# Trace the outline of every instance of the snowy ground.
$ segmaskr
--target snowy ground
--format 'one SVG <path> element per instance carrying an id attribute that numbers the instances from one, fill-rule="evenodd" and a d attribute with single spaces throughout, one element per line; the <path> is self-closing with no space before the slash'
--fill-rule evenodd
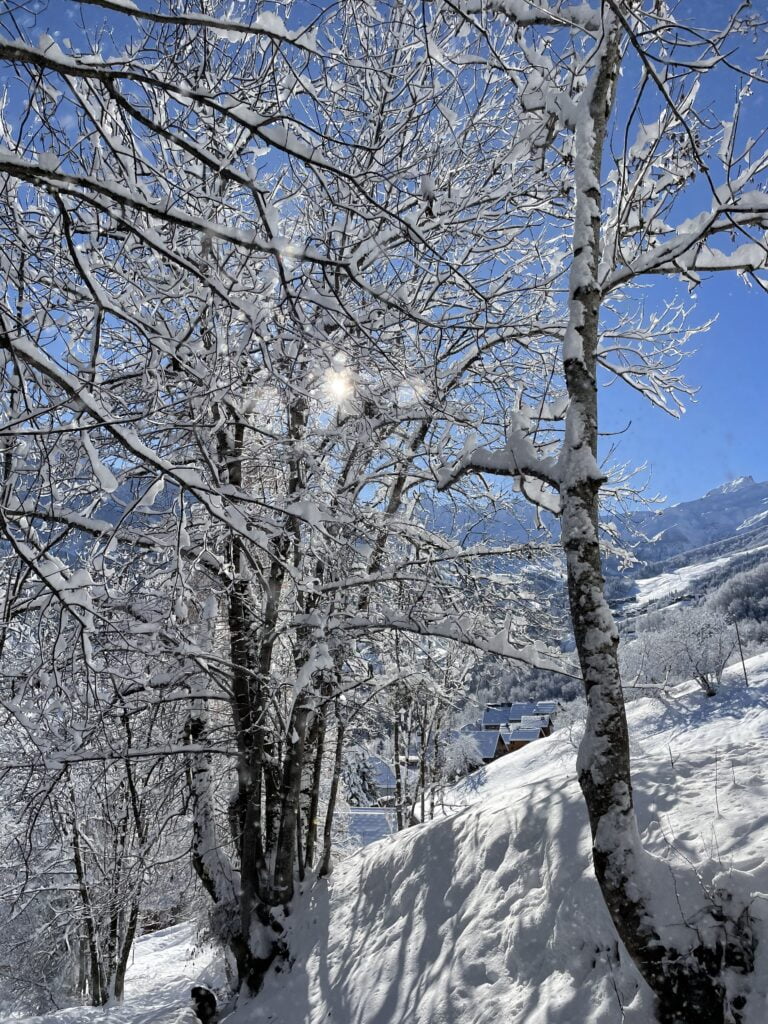
<path id="1" fill-rule="evenodd" d="M 0 1023 L 12 1021 L 16 1024 L 191 1024 L 198 1020 L 188 1007 L 191 986 L 197 983 L 215 987 L 223 981 L 221 969 L 210 946 L 199 946 L 196 926 L 189 922 L 178 926 L 158 931 L 139 939 L 126 978 L 125 1003 L 107 1010 L 78 1007 L 62 1010 L 44 1017 L 5 1018 L 0 1007 Z"/>
<path id="2" fill-rule="evenodd" d="M 500 1018 L 509 1024 L 653 1024 L 649 993 L 618 945 L 591 871 L 586 816 L 575 778 L 575 737 L 563 730 L 485 768 L 455 790 L 445 817 L 380 841 L 338 865 L 330 885 L 315 885 L 305 893 L 290 940 L 296 956 L 292 971 L 271 978 L 261 999 L 238 1007 L 226 1024 L 495 1024 Z M 768 654 L 747 662 L 751 688 L 744 687 L 741 666 L 727 671 L 721 694 L 709 700 L 693 685 L 684 684 L 662 699 L 636 701 L 629 707 L 639 819 L 646 844 L 657 856 L 660 888 L 687 872 L 687 903 L 694 907 L 707 889 L 722 883 L 750 897 L 760 943 L 745 1024 L 766 1024 L 768 1010 Z M 162 951 L 163 935 L 141 942 L 125 1006 L 105 1020 L 89 1010 L 46 1017 L 43 1023 L 165 1024 L 175 1019 L 167 1008 L 182 1005 L 191 978 L 206 975 L 178 962 L 178 947 Z"/>
<path id="3" fill-rule="evenodd" d="M 575 738 L 563 731 L 490 765 L 453 794 L 458 809 L 444 818 L 374 844 L 337 868 L 330 894 L 320 885 L 308 893 L 292 939 L 298 957 L 292 973 L 272 979 L 262 999 L 235 1012 L 231 1024 L 321 1024 L 495 1024 L 500 1019 L 516 1024 L 652 1024 L 650 994 L 618 946 L 590 868 L 587 820 L 575 777 Z M 708 886 L 724 879 L 755 894 L 752 910 L 767 938 L 758 952 L 755 991 L 748 1007 L 747 1024 L 764 1024 L 768 1017 L 768 929 L 763 926 L 768 888 L 768 655 L 747 663 L 752 687 L 746 691 L 739 670 L 729 670 L 721 695 L 708 701 L 692 684 L 679 687 L 666 699 L 635 701 L 630 708 L 639 815 L 645 841 L 662 862 L 681 872 L 690 862 L 700 867 L 699 885 Z"/>
<path id="4" fill-rule="evenodd" d="M 697 581 L 707 576 L 716 569 L 725 565 L 730 561 L 730 557 L 724 556 L 705 563 L 685 566 L 675 571 L 637 580 L 637 594 L 634 601 L 634 606 L 638 608 L 664 598 L 687 593 Z"/>

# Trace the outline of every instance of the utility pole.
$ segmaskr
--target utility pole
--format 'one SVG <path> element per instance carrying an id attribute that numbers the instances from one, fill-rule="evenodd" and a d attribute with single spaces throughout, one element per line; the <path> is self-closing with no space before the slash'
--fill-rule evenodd
<path id="1" fill-rule="evenodd" d="M 738 625 L 738 621 L 735 620 L 734 623 L 740 654 L 744 678 L 746 687 L 749 688 L 748 678 L 740 633 Z"/>

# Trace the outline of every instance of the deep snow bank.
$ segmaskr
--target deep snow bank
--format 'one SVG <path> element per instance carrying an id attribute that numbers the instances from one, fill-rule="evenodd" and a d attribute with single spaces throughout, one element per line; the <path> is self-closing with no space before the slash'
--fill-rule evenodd
<path id="1" fill-rule="evenodd" d="M 564 730 L 484 769 L 451 794 L 456 809 L 441 819 L 376 844 L 339 866 L 329 889 L 319 884 L 306 894 L 290 941 L 297 956 L 291 973 L 271 977 L 262 998 L 237 1010 L 231 1023 L 320 1024 L 495 1024 L 499 1019 L 516 1024 L 651 1024 L 650 994 L 618 945 L 590 868 L 587 818 L 575 777 L 575 739 Z M 751 1024 L 768 1021 L 768 929 L 764 928 L 768 882 L 768 655 L 748 662 L 751 688 L 744 688 L 740 666 L 729 671 L 721 695 L 708 701 L 692 684 L 679 687 L 667 698 L 633 702 L 629 710 L 640 826 L 648 848 L 661 860 L 659 882 L 672 880 L 667 865 L 688 873 L 689 902 L 724 881 L 738 892 L 749 892 L 762 941 L 746 1020 Z M 670 926 L 680 916 L 670 906 Z"/>

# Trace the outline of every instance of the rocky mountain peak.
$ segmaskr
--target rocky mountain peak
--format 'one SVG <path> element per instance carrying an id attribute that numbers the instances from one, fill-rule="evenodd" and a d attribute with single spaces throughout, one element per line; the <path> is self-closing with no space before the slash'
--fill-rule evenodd
<path id="1" fill-rule="evenodd" d="M 755 479 L 750 475 L 738 477 L 717 487 L 712 489 L 706 493 L 704 497 L 708 497 L 721 494 L 732 494 L 744 489 L 755 485 Z"/>

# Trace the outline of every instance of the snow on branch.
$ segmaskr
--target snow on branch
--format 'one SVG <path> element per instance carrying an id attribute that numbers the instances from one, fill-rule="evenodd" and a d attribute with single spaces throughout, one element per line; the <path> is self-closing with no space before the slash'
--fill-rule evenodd
<path id="1" fill-rule="evenodd" d="M 228 492 L 226 504 L 218 489 L 210 485 L 198 469 L 185 465 L 176 465 L 160 455 L 144 442 L 132 428 L 124 424 L 106 408 L 83 382 L 59 365 L 41 349 L 25 339 L 15 338 L 6 331 L 8 344 L 20 361 L 34 367 L 64 390 L 79 410 L 86 412 L 122 445 L 125 451 L 136 458 L 142 465 L 150 467 L 193 494 L 214 518 L 260 547 L 267 547 L 270 527 L 274 534 L 282 530 L 282 524 L 260 517 L 258 529 L 251 525 L 243 512 L 234 502 L 239 500 L 247 505 L 253 504 L 255 497 L 244 491 Z M 290 515 L 297 519 L 309 513 L 299 507 L 292 507 Z M 278 511 L 271 506 L 269 511 Z"/>
<path id="2" fill-rule="evenodd" d="M 556 515 L 560 509 L 559 498 L 555 492 L 559 491 L 560 481 L 557 459 L 541 454 L 541 447 L 535 440 L 536 429 L 541 422 L 561 419 L 565 412 L 565 404 L 536 410 L 523 408 L 509 413 L 505 448 L 494 451 L 476 444 L 473 436 L 468 437 L 461 454 L 453 466 L 441 466 L 436 473 L 438 490 L 445 490 L 466 474 L 485 474 L 510 477 L 517 480 L 524 495 L 537 506 Z"/>
<path id="3" fill-rule="evenodd" d="M 94 628 L 94 609 L 91 596 L 93 580 L 89 571 L 85 568 L 71 569 L 62 559 L 41 547 L 34 545 L 30 537 L 21 539 L 10 528 L 3 509 L 0 516 L 3 526 L 3 535 L 22 562 L 32 569 L 46 590 L 56 597 L 78 623 L 83 632 L 82 638 L 86 648 L 86 653 L 90 654 L 88 635 Z M 27 520 L 22 519 L 19 525 L 28 526 Z"/>
<path id="4" fill-rule="evenodd" d="M 754 271 L 768 269 L 768 194 L 754 190 L 734 201 L 682 222 L 669 240 L 653 246 L 641 253 L 626 266 L 617 269 L 604 281 L 603 292 L 607 293 L 634 278 L 646 274 L 681 274 L 689 278 L 699 272 L 734 271 Z M 743 231 L 750 227 L 759 229 L 765 233 L 762 238 L 749 240 L 727 251 L 717 249 L 709 242 L 715 235 Z"/>
<path id="5" fill-rule="evenodd" d="M 447 615 L 436 613 L 434 617 L 425 615 L 405 614 L 396 610 L 380 609 L 369 615 L 351 617 L 333 624 L 339 628 L 352 632 L 358 631 L 395 630 L 452 641 L 485 653 L 494 654 L 533 668 L 579 677 L 577 668 L 569 662 L 556 650 L 526 637 L 517 639 L 512 636 L 515 623 L 510 615 L 501 629 L 494 633 L 485 633 L 474 617 L 467 615 Z"/>
<path id="6" fill-rule="evenodd" d="M 136 190 L 129 190 L 115 181 L 106 181 L 84 174 L 69 173 L 55 166 L 55 160 L 45 159 L 45 154 L 36 162 L 24 159 L 4 147 L 0 147 L 0 172 L 60 194 L 66 194 L 85 202 L 92 202 L 94 197 L 106 200 L 108 204 L 104 209 L 110 211 L 130 209 L 154 219 L 187 228 L 249 250 L 327 265 L 336 266 L 338 261 L 323 255 L 316 247 L 296 245 L 278 237 L 268 238 L 250 230 L 237 230 L 216 221 L 206 220 L 177 205 L 171 196 L 151 202 L 141 197 Z"/>
<path id="7" fill-rule="evenodd" d="M 144 10 L 131 0 L 74 0 L 82 6 L 98 7 L 111 12 L 128 15 L 137 20 L 159 24 L 206 28 L 228 40 L 237 41 L 243 37 L 264 36 L 279 44 L 289 44 L 313 54 L 317 52 L 312 31 L 306 27 L 291 31 L 287 29 L 281 18 L 273 12 L 262 12 L 250 23 L 218 18 L 206 14 L 191 12 L 164 13 L 159 11 Z"/>
<path id="8" fill-rule="evenodd" d="M 214 754 L 230 757 L 237 757 L 236 747 L 206 742 L 207 743 L 165 744 L 148 747 L 127 747 L 120 749 L 100 749 L 52 750 L 46 753 L 46 763 L 49 768 L 56 768 L 64 765 L 91 762 L 121 762 L 127 760 L 154 759 L 184 755 L 209 755 Z"/>
<path id="9" fill-rule="evenodd" d="M 487 11 L 503 15 L 522 28 L 538 26 L 575 28 L 590 32 L 598 32 L 601 26 L 601 13 L 588 3 L 575 4 L 565 0 L 548 3 L 543 0 L 464 0 L 456 6 L 465 15 L 481 14 Z"/>

